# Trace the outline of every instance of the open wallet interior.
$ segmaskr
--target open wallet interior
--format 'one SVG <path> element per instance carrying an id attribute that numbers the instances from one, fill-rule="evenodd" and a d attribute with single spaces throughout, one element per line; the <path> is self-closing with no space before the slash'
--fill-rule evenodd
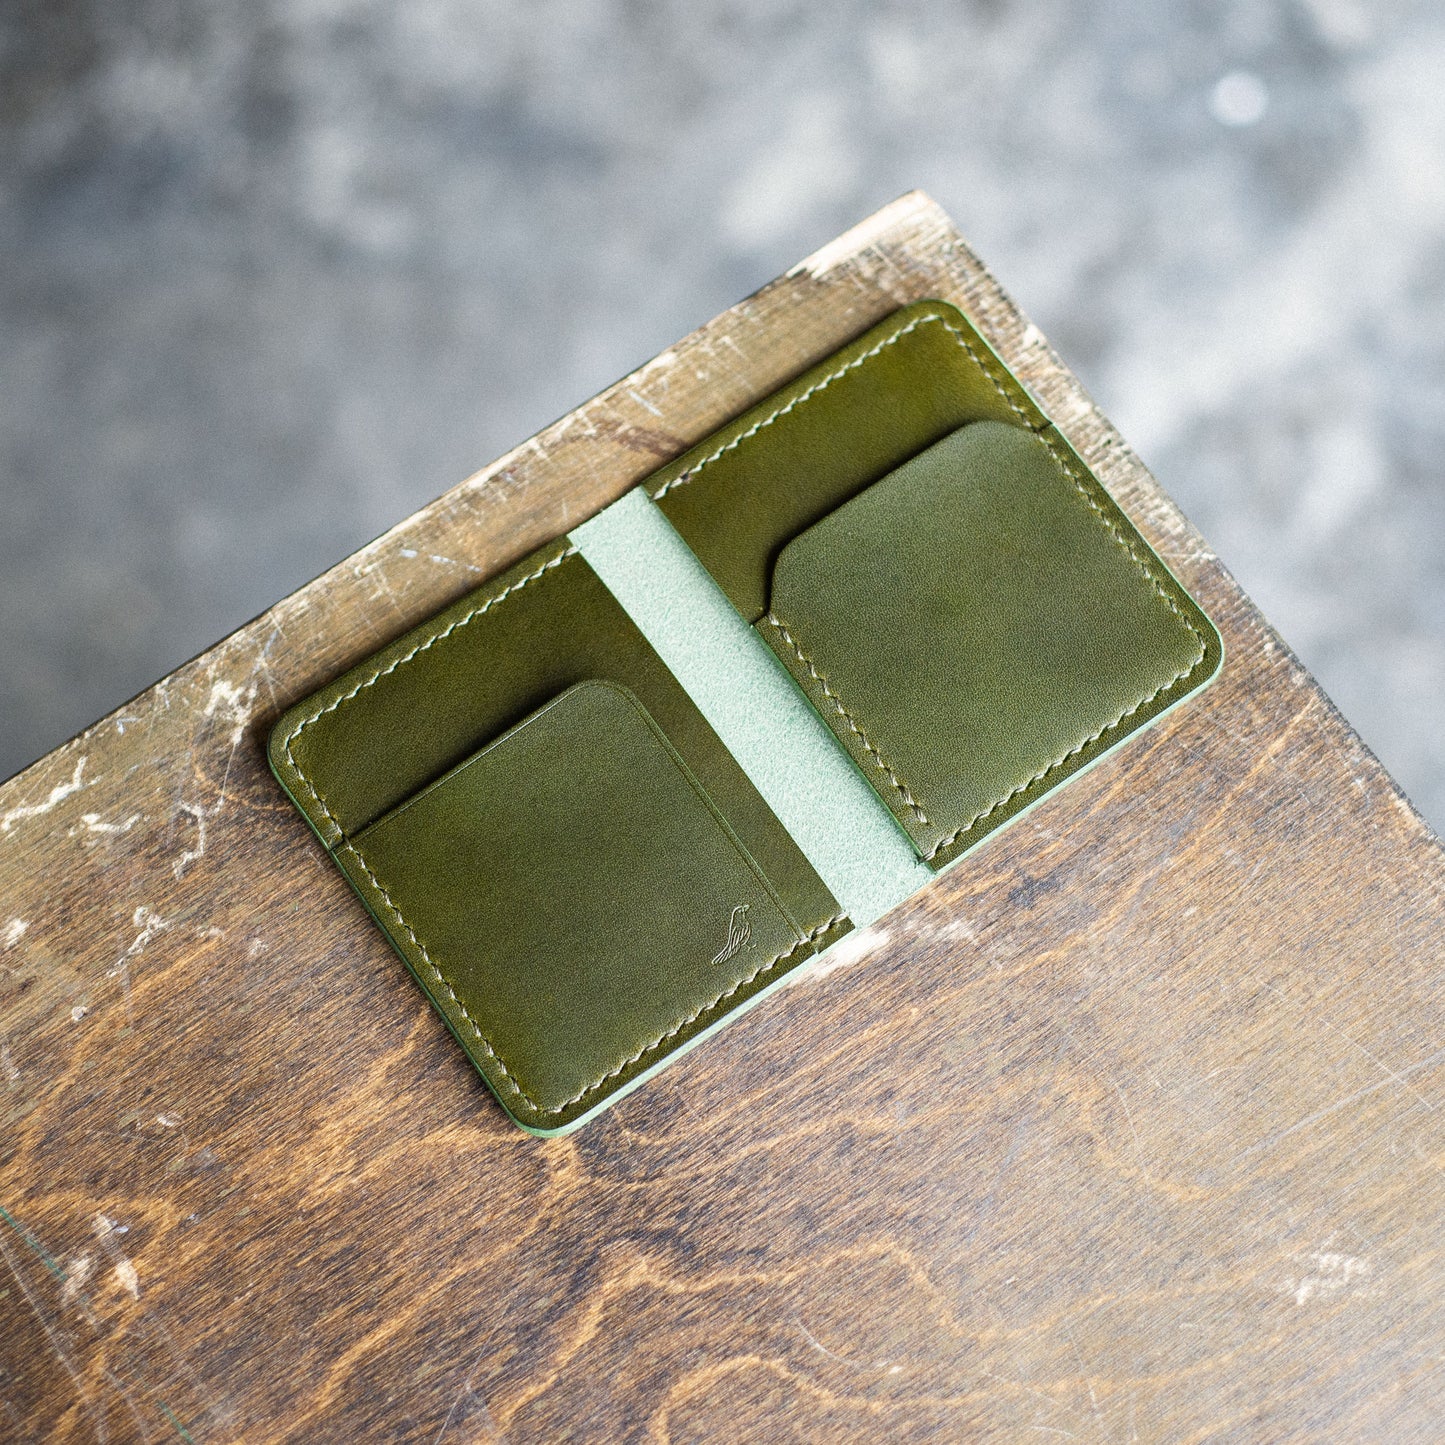
<path id="1" fill-rule="evenodd" d="M 287 711 L 271 735 L 272 768 L 514 1121 L 538 1135 L 572 1130 L 851 931 L 871 924 L 992 833 L 1210 680 L 1223 660 L 1217 631 L 964 316 L 942 301 L 907 306 L 592 517 Z"/>

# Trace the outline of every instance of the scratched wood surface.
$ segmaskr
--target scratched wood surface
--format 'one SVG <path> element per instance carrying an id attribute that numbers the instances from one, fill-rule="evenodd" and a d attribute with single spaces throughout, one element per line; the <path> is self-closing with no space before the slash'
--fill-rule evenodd
<path id="1" fill-rule="evenodd" d="M 1434 1440 L 1445 1417 L 1445 1003 L 1441 850 L 1394 786 L 931 201 L 905 197 L 0 788 L 0 1439 L 233 1441 Z M 930 295 L 965 306 L 1220 624 L 1229 653 L 1223 677 L 1203 697 L 1047 802 L 913 901 L 579 1134 L 541 1143 L 509 1125 L 264 768 L 263 737 L 282 706 L 582 517 L 763 394 L 902 303 Z"/>

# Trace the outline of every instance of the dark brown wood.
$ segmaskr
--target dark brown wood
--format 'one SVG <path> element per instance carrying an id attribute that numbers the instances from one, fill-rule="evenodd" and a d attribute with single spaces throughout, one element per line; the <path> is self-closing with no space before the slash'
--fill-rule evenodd
<path id="1" fill-rule="evenodd" d="M 905 197 L 0 788 L 0 1437 L 23 1440 L 554 1441 L 1437 1439 L 1445 1409 L 1443 853 L 1394 786 L 931 201 Z M 963 304 L 1220 624 L 1229 656 L 1217 685 L 1006 831 L 909 904 L 572 1138 L 540 1143 L 508 1124 L 266 772 L 262 741 L 278 709 L 483 578 L 578 521 L 737 411 L 903 302 L 932 295 Z"/>

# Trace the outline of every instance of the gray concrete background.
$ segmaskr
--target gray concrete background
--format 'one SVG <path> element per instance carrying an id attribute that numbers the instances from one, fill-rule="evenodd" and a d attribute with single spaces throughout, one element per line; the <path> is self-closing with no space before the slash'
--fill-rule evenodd
<path id="1" fill-rule="evenodd" d="M 945 206 L 1438 828 L 1445 816 L 1445 20 L 1437 0 L 975 0 L 971 3 L 559 0 L 10 0 L 0 23 L 0 776 L 19 768 L 387 526 L 910 186 L 924 186 Z"/>

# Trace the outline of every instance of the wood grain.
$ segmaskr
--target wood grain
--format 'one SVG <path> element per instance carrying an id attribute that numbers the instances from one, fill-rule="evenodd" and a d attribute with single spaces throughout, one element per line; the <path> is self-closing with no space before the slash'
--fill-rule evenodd
<path id="1" fill-rule="evenodd" d="M 906 196 L 0 788 L 0 1437 L 24 1440 L 361 1441 L 1433 1440 L 1445 1411 L 1443 853 L 1397 790 L 933 203 Z M 1213 688 L 1000 835 L 923 894 L 573 1138 L 541 1143 L 510 1126 L 266 772 L 262 740 L 282 706 L 612 498 L 709 430 L 902 303 L 930 295 L 964 306 L 1221 626 L 1229 657 Z"/>

